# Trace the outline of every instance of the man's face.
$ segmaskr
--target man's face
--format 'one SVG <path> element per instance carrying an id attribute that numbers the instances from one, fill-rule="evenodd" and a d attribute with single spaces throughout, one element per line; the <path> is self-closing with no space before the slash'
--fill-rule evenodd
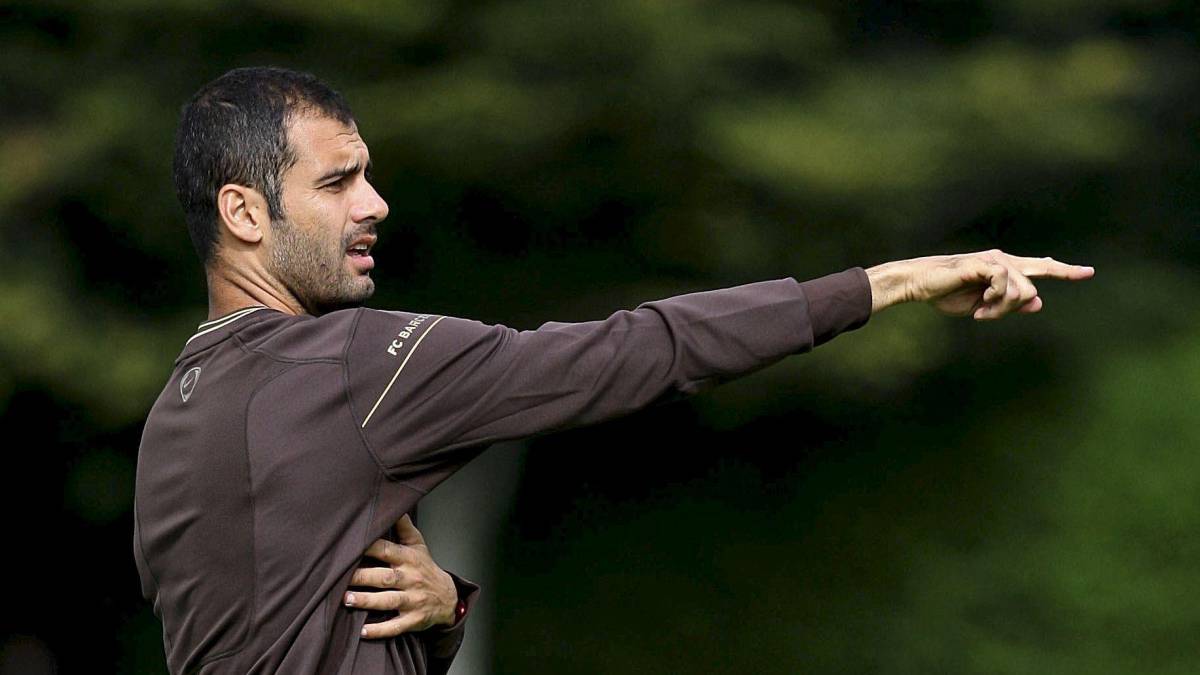
<path id="1" fill-rule="evenodd" d="M 388 206 L 368 181 L 370 161 L 368 149 L 353 125 L 347 126 L 331 118 L 303 115 L 291 121 L 287 138 L 298 161 L 283 174 L 281 195 L 284 218 L 271 223 L 268 270 L 282 282 L 311 314 L 317 315 L 337 309 L 360 304 L 372 295 L 375 284 L 368 274 L 375 264 L 369 250 L 376 240 L 376 224 L 388 215 Z"/>

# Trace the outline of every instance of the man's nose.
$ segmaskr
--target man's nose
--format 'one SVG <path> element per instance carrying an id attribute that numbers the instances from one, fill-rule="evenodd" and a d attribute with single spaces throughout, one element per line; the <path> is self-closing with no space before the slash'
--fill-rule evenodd
<path id="1" fill-rule="evenodd" d="M 381 197 L 371 184 L 363 180 L 364 189 L 360 191 L 360 195 L 353 208 L 351 214 L 352 219 L 356 222 L 363 222 L 369 220 L 376 222 L 384 220 L 390 211 L 386 201 Z"/>

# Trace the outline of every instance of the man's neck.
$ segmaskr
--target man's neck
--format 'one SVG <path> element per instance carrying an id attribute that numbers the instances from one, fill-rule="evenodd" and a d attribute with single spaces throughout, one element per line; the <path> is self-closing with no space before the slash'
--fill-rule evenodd
<path id="1" fill-rule="evenodd" d="M 263 279 L 252 279 L 244 276 L 231 274 L 219 268 L 206 268 L 206 273 L 208 292 L 209 320 L 221 317 L 243 308 L 254 306 L 263 306 L 293 315 L 309 313 L 293 295 L 268 283 Z"/>

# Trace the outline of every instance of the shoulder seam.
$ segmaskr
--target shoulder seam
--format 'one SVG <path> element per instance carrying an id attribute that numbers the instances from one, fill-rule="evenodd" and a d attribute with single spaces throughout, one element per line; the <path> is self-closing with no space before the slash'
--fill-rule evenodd
<path id="1" fill-rule="evenodd" d="M 339 363 L 339 359 L 335 357 L 293 358 L 284 356 L 269 350 L 263 347 L 250 347 L 240 335 L 236 330 L 229 335 L 235 339 L 244 352 L 258 354 L 277 362 L 291 364 L 320 363 L 328 363 L 335 364 Z M 270 334 L 273 335 L 283 329 L 286 324 Z"/>
<path id="2" fill-rule="evenodd" d="M 251 347 L 239 336 L 236 334 L 232 336 L 237 343 L 240 349 L 249 354 L 257 354 L 278 363 L 293 365 L 299 365 L 315 363 L 339 364 L 339 359 L 330 357 L 324 357 L 305 359 L 290 358 L 284 357 L 266 350 L 260 347 Z"/>

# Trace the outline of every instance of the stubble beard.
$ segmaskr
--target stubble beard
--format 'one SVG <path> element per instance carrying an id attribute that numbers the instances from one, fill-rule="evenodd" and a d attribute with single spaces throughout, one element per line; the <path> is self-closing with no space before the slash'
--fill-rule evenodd
<path id="1" fill-rule="evenodd" d="M 319 315 L 340 309 L 359 306 L 374 293 L 374 282 L 369 276 L 354 273 L 347 269 L 345 263 L 346 250 L 351 240 L 330 242 L 322 241 L 286 220 L 271 222 L 275 239 L 268 260 L 269 270 L 297 299 L 310 314 Z"/>

